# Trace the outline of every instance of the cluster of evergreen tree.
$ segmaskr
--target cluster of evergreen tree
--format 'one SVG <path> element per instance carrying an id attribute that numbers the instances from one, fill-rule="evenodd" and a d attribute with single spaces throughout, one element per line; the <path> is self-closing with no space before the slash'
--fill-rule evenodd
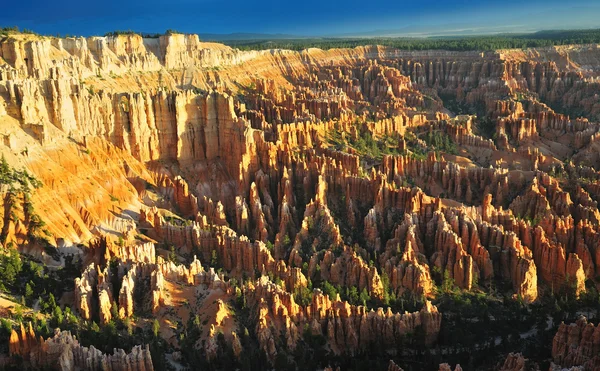
<path id="1" fill-rule="evenodd" d="M 278 49 L 303 50 L 309 48 L 331 49 L 336 48 L 351 48 L 369 45 L 382 45 L 404 50 L 439 50 L 462 51 L 489 51 L 501 49 L 544 47 L 558 45 L 579 44 L 600 43 L 600 29 L 586 30 L 542 31 L 531 34 L 511 34 L 488 36 L 440 37 L 420 38 L 394 38 L 390 37 L 370 38 L 316 38 L 269 40 L 240 40 L 222 41 L 223 43 L 242 50 L 255 50 Z"/>
<path id="2" fill-rule="evenodd" d="M 33 31 L 26 28 L 22 29 L 18 29 L 20 28 L 16 26 L 9 26 L 7 27 L 0 27 L 0 36 L 4 36 L 6 35 L 18 33 L 27 34 L 39 35 L 39 34 Z"/>
<path id="3" fill-rule="evenodd" d="M 158 33 L 153 33 L 139 32 L 131 30 L 116 30 L 105 33 L 103 36 L 107 37 L 111 37 L 122 35 L 139 35 L 145 38 L 158 38 L 163 35 L 181 34 L 184 33 L 173 29 L 167 29 L 164 34 Z M 44 35 L 33 31 L 26 28 L 21 29 L 17 26 L 8 26 L 6 27 L 0 27 L 0 36 L 7 36 L 17 34 L 30 34 L 40 36 L 70 37 L 75 37 L 74 35 L 68 34 L 64 34 Z"/>
<path id="4" fill-rule="evenodd" d="M 122 35 L 139 35 L 143 37 L 144 38 L 158 38 L 164 34 L 156 33 L 146 33 L 138 32 L 130 30 L 116 30 L 114 31 L 108 32 L 103 35 L 106 37 L 112 37 Z M 164 35 L 181 34 L 183 33 L 178 31 L 177 30 L 169 29 L 165 31 Z"/>

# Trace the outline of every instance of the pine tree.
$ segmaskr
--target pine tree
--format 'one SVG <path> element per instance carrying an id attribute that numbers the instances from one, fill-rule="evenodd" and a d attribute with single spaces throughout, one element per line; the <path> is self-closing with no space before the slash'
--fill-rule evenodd
<path id="1" fill-rule="evenodd" d="M 158 337 L 158 335 L 160 331 L 160 324 L 158 320 L 156 319 L 155 318 L 152 324 L 152 330 L 155 337 Z"/>

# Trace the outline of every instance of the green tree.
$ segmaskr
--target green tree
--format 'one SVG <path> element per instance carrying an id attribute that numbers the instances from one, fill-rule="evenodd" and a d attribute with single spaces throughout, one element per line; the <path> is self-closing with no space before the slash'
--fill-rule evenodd
<path id="1" fill-rule="evenodd" d="M 12 332 L 12 325 L 8 320 L 4 318 L 0 318 L 1 327 L 7 336 Z"/>
<path id="2" fill-rule="evenodd" d="M 371 298 L 366 288 L 362 288 L 364 289 L 361 291 L 359 299 L 362 304 L 362 305 L 367 306 L 367 304 L 370 300 Z"/>
<path id="3" fill-rule="evenodd" d="M 271 241 L 267 241 L 265 244 L 265 245 L 270 252 L 273 252 L 274 248 L 274 246 L 272 242 Z"/>
<path id="4" fill-rule="evenodd" d="M 76 325 L 78 321 L 77 318 L 72 312 L 70 307 L 65 307 L 64 313 L 64 317 L 66 321 L 69 325 Z"/>
<path id="5" fill-rule="evenodd" d="M 348 289 L 348 294 L 347 294 L 349 302 L 354 305 L 358 305 L 360 303 L 360 299 L 357 287 L 355 286 L 353 286 Z"/>
<path id="6" fill-rule="evenodd" d="M 160 324 L 158 320 L 156 319 L 154 319 L 152 325 L 152 329 L 154 336 L 154 337 L 158 337 L 158 335 L 160 331 Z"/>
<path id="7" fill-rule="evenodd" d="M 294 297 L 295 301 L 299 304 L 305 306 L 309 305 L 312 301 L 312 291 L 310 288 L 306 287 L 298 287 L 295 292 Z"/>
<path id="8" fill-rule="evenodd" d="M 132 336 L 133 334 L 133 325 L 130 319 L 128 317 L 124 319 L 123 323 L 127 331 L 128 335 Z"/>
<path id="9" fill-rule="evenodd" d="M 26 284 L 25 289 L 25 296 L 28 300 L 32 298 L 34 293 L 32 287 L 34 285 L 32 281 L 30 281 Z"/>
<path id="10" fill-rule="evenodd" d="M 383 304 L 387 306 L 390 305 L 390 283 L 388 275 L 384 272 L 381 275 L 382 284 L 383 288 Z"/>
<path id="11" fill-rule="evenodd" d="M 59 325 L 63 323 L 64 317 L 63 313 L 60 307 L 59 306 L 55 306 L 53 312 L 53 318 Z"/>
<path id="12" fill-rule="evenodd" d="M 217 268 L 219 263 L 218 258 L 218 256 L 216 250 L 213 250 L 211 254 L 210 266 L 216 268 Z"/>
<path id="13" fill-rule="evenodd" d="M 22 270 L 23 265 L 18 252 L 16 249 L 9 249 L 8 253 L 0 255 L 0 290 L 7 291 L 9 287 L 13 287 L 15 285 L 17 278 Z"/>
<path id="14" fill-rule="evenodd" d="M 106 339 L 110 339 L 112 341 L 117 334 L 117 328 L 114 320 L 110 320 L 104 327 L 104 335 Z"/>
<path id="15" fill-rule="evenodd" d="M 338 293 L 335 287 L 327 281 L 324 281 L 322 285 L 323 291 L 326 295 L 328 295 L 331 300 L 335 300 L 337 296 Z"/>
<path id="16" fill-rule="evenodd" d="M 112 304 L 111 305 L 111 312 L 112 318 L 119 318 L 119 314 L 118 307 L 116 301 L 113 300 Z"/>
<path id="17" fill-rule="evenodd" d="M 443 293 L 448 294 L 452 293 L 455 289 L 454 279 L 450 277 L 450 272 L 446 269 L 443 274 L 442 284 L 441 288 Z"/>
<path id="18" fill-rule="evenodd" d="M 283 246 L 285 247 L 289 247 L 291 245 L 291 241 L 290 237 L 286 234 L 285 236 L 284 234 L 283 242 Z"/>
<path id="19" fill-rule="evenodd" d="M 177 255 L 175 251 L 175 247 L 171 245 L 169 248 L 168 261 L 175 263 L 177 263 L 178 262 Z"/>

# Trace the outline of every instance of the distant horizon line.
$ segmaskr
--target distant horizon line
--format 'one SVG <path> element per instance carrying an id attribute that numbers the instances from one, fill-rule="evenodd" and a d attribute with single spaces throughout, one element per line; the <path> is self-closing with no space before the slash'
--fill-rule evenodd
<path id="1" fill-rule="evenodd" d="M 182 32 L 170 29 L 160 32 L 137 31 L 129 29 L 108 31 L 101 35 L 95 34 L 86 35 L 82 34 L 78 35 L 67 33 L 39 33 L 34 30 L 17 26 L 0 26 L 0 31 L 12 29 L 20 33 L 30 33 L 44 36 L 67 37 L 83 37 L 106 36 L 112 33 L 119 34 L 135 34 L 145 37 L 156 37 L 172 33 L 177 34 L 194 34 L 204 38 L 208 37 L 208 41 L 244 41 L 248 40 L 261 41 L 267 41 L 271 39 L 282 40 L 315 39 L 340 39 L 401 38 L 420 39 L 443 38 L 449 37 L 454 38 L 463 38 L 493 36 L 512 36 L 533 35 L 537 33 L 600 30 L 600 24 L 592 27 L 570 28 L 557 28 L 507 31 L 493 30 L 473 32 L 469 29 L 441 31 L 437 30 L 430 33 L 410 31 L 405 29 L 387 30 L 377 30 L 352 33 L 341 33 L 314 35 L 293 34 L 282 32 L 273 33 L 251 32 L 236 32 L 224 33 L 202 32 Z"/>

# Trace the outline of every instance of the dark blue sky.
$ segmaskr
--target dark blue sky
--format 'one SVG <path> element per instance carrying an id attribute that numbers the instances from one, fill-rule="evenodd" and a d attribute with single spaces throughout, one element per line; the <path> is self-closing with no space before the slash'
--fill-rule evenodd
<path id="1" fill-rule="evenodd" d="M 149 32 L 162 32 L 169 28 L 192 33 L 282 33 L 307 36 L 340 34 L 355 35 L 373 31 L 377 34 L 396 35 L 466 34 L 475 33 L 532 31 L 543 29 L 586 28 L 600 27 L 600 2 L 596 0 L 412 0 L 348 0 L 342 1 L 308 0 L 249 1 L 239 0 L 111 0 L 101 1 L 63 0 L 56 2 L 45 0 L 6 1 L 0 13 L 0 25 L 5 26 L 15 25 L 42 33 L 53 34 L 100 35 L 116 29 Z"/>

